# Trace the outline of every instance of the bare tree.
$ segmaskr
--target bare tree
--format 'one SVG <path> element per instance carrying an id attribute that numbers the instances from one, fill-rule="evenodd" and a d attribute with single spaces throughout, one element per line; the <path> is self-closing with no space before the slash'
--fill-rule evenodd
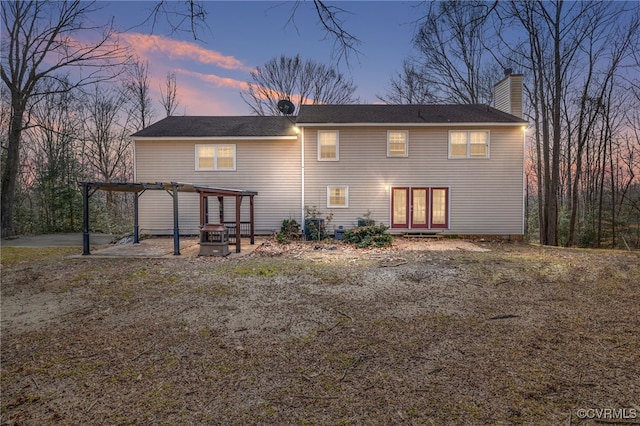
<path id="1" fill-rule="evenodd" d="M 563 202 L 562 193 L 570 193 L 573 209 L 572 216 L 577 213 L 584 152 L 593 138 L 593 130 L 603 111 L 605 95 L 610 88 L 622 54 L 633 44 L 628 37 L 614 31 L 624 15 L 620 12 L 627 6 L 606 2 L 587 2 L 537 1 L 501 3 L 497 10 L 500 16 L 496 34 L 501 35 L 519 28 L 524 36 L 519 40 L 502 40 L 503 56 L 518 64 L 529 75 L 524 89 L 528 95 L 534 127 L 537 155 L 540 227 L 540 243 L 552 245 L 559 245 L 559 220 Z M 573 242 L 574 217 L 567 233 L 567 241 Z"/>
<path id="2" fill-rule="evenodd" d="M 190 0 L 185 0 L 177 2 L 166 0 L 159 0 L 154 5 L 150 13 L 145 22 L 150 21 L 152 26 L 152 33 L 159 21 L 162 20 L 169 26 L 171 33 L 188 32 L 193 36 L 195 40 L 199 40 L 199 33 L 208 27 L 206 24 L 207 12 L 202 1 Z"/>
<path id="3" fill-rule="evenodd" d="M 246 92 L 240 94 L 243 99 L 256 115 L 280 115 L 277 104 L 280 99 L 289 99 L 297 105 L 296 112 L 301 104 L 337 104 L 354 103 L 358 101 L 353 95 L 356 89 L 352 81 L 346 78 L 332 67 L 309 60 L 304 61 L 297 55 L 293 57 L 287 57 L 273 58 L 262 67 L 257 67 L 251 74 L 253 80 Z"/>
<path id="4" fill-rule="evenodd" d="M 585 11 L 585 29 L 587 33 L 583 43 L 583 47 L 586 63 L 580 67 L 584 77 L 581 90 L 575 90 L 581 95 L 577 102 L 577 118 L 567 121 L 568 128 L 575 126 L 571 133 L 575 134 L 576 158 L 576 165 L 571 188 L 571 212 L 567 245 L 574 245 L 576 224 L 579 207 L 580 180 L 582 175 L 582 164 L 584 150 L 598 121 L 603 118 L 604 140 L 610 140 L 612 136 L 611 96 L 618 70 L 626 56 L 630 54 L 630 48 L 637 35 L 640 22 L 632 20 L 627 27 L 619 21 L 625 10 L 601 3 Z M 603 145 L 605 153 L 607 145 Z M 611 149 L 608 154 L 611 158 Z"/>
<path id="5" fill-rule="evenodd" d="M 161 99 L 161 103 L 163 107 L 167 117 L 174 115 L 179 105 L 177 98 L 177 83 L 176 74 L 172 72 L 168 72 L 166 77 L 165 84 L 165 89 L 160 88 Z"/>
<path id="6" fill-rule="evenodd" d="M 78 103 L 72 92 L 51 88 L 51 94 L 47 96 L 32 109 L 32 121 L 34 125 L 25 131 L 24 146 L 27 152 L 26 157 L 30 165 L 31 178 L 27 179 L 21 192 L 30 194 L 30 209 L 34 219 L 31 231 L 40 233 L 74 231 L 81 222 L 81 198 L 77 188 L 77 181 L 82 179 L 83 173 L 80 167 L 77 154 L 79 131 Z M 67 84 L 63 82 L 53 84 Z"/>
<path id="7" fill-rule="evenodd" d="M 423 104 L 436 102 L 436 96 L 431 92 L 431 88 L 424 78 L 422 73 L 415 63 L 406 59 L 403 63 L 403 70 L 391 79 L 390 86 L 386 95 L 378 95 L 377 97 L 382 101 L 388 104 Z"/>
<path id="8" fill-rule="evenodd" d="M 328 38 L 333 39 L 334 44 L 333 55 L 337 62 L 343 59 L 348 63 L 350 54 L 359 54 L 358 46 L 361 44 L 361 40 L 347 30 L 340 16 L 342 13 L 349 13 L 344 9 L 335 5 L 330 5 L 322 0 L 311 0 L 315 9 L 320 26 L 325 30 Z M 301 5 L 310 1 L 308 0 L 296 0 L 293 5 L 290 17 L 289 22 L 295 25 L 295 15 Z"/>
<path id="9" fill-rule="evenodd" d="M 127 78 L 124 83 L 124 88 L 125 94 L 131 106 L 130 116 L 132 120 L 133 131 L 138 131 L 150 125 L 155 115 L 155 112 L 152 105 L 152 99 L 150 93 L 149 80 L 149 76 L 148 72 L 149 68 L 148 62 L 143 62 L 135 61 L 128 69 Z"/>
<path id="10" fill-rule="evenodd" d="M 321 0 L 295 0 L 292 5 L 288 23 L 297 27 L 295 23 L 295 17 L 301 7 L 307 3 L 312 3 L 320 25 L 326 33 L 326 37 L 334 41 L 333 55 L 338 62 L 344 59 L 348 63 L 350 54 L 359 54 L 358 46 L 362 43 L 356 36 L 347 30 L 340 15 L 348 12 L 344 9 Z M 199 35 L 204 29 L 209 30 L 206 21 L 208 13 L 203 1 L 191 0 L 184 0 L 176 2 L 167 0 L 161 0 L 156 2 L 145 22 L 151 22 L 153 32 L 160 19 L 170 27 L 172 33 L 183 32 L 188 32 L 198 41 Z"/>
<path id="11" fill-rule="evenodd" d="M 52 86 L 39 84 L 47 80 L 57 80 L 62 72 L 81 66 L 85 73 L 77 74 L 73 84 L 63 90 L 70 90 L 92 83 L 113 78 L 113 66 L 118 66 L 126 60 L 125 51 L 113 41 L 111 29 L 86 26 L 83 21 L 86 15 L 97 10 L 94 3 L 76 0 L 63 2 L 51 1 L 1 1 L 2 15 L 2 57 L 0 67 L 0 77 L 9 90 L 11 101 L 11 116 L 6 144 L 6 153 L 1 185 L 1 233 L 3 238 L 14 234 L 14 202 L 17 178 L 20 166 L 20 148 L 22 131 L 30 124 L 26 115 L 29 104 L 34 105 L 45 93 L 39 88 Z M 97 43 L 83 44 L 72 36 L 85 31 L 96 32 L 101 31 Z"/>
<path id="12" fill-rule="evenodd" d="M 423 79 L 421 85 L 428 89 L 437 102 L 474 104 L 491 102 L 493 85 L 501 74 L 500 69 L 488 65 L 490 59 L 488 50 L 485 46 L 487 24 L 496 3 L 474 0 L 464 2 L 452 1 L 431 3 L 415 38 L 414 43 L 419 55 L 412 67 L 416 71 L 414 75 Z"/>
<path id="13" fill-rule="evenodd" d="M 127 124 L 127 118 L 128 114 L 124 108 L 127 100 L 121 91 L 111 88 L 106 88 L 96 85 L 92 93 L 87 93 L 83 101 L 86 106 L 83 111 L 83 157 L 86 162 L 87 170 L 93 179 L 109 182 L 128 180 L 128 172 L 127 165 L 131 155 L 130 150 L 131 142 L 129 135 L 131 128 Z"/>

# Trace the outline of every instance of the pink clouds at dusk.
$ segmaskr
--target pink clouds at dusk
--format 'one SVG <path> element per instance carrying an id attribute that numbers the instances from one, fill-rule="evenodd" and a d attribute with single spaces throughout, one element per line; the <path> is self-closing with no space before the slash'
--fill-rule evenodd
<path id="1" fill-rule="evenodd" d="M 229 111 L 230 97 L 239 98 L 239 93 L 248 87 L 249 73 L 253 69 L 234 57 L 204 47 L 196 43 L 157 35 L 138 33 L 121 33 L 119 37 L 121 42 L 129 48 L 139 60 L 148 64 L 151 89 L 155 98 L 160 99 L 160 88 L 164 86 L 167 74 L 172 73 L 176 75 L 179 106 L 178 112 L 190 115 L 222 115 L 234 113 L 239 111 Z M 232 73 L 232 76 L 222 74 Z"/>
<path id="2" fill-rule="evenodd" d="M 220 77 L 216 75 L 212 74 L 204 74 L 185 70 L 180 72 L 180 74 L 185 75 L 192 76 L 199 79 L 204 82 L 210 83 L 218 87 L 234 88 L 243 91 L 248 89 L 249 83 L 245 81 L 240 81 L 232 78 L 224 77 Z"/>
<path id="3" fill-rule="evenodd" d="M 246 66 L 239 60 L 231 56 L 226 56 L 218 52 L 206 49 L 196 44 L 189 42 L 176 40 L 162 36 L 137 33 L 121 33 L 120 38 L 132 48 L 139 57 L 145 58 L 151 54 L 163 54 L 172 59 L 177 59 L 181 58 L 194 60 L 204 64 L 212 64 L 224 69 L 233 70 L 239 70 L 249 72 L 252 68 Z"/>
<path id="4" fill-rule="evenodd" d="M 334 44 L 318 21 L 318 15 L 312 3 L 302 2 L 294 8 L 291 2 L 259 1 L 205 1 L 202 6 L 207 10 L 205 26 L 196 36 L 187 29 L 177 30 L 169 23 L 171 16 L 162 16 L 158 19 L 151 19 L 154 2 L 129 0 L 125 1 L 100 2 L 101 10 L 92 17 L 96 23 L 111 21 L 117 29 L 120 42 L 130 48 L 132 54 L 147 66 L 156 111 L 161 112 L 160 92 L 165 86 L 168 73 L 175 74 L 178 94 L 179 113 L 190 115 L 248 115 L 252 111 L 241 95 L 253 80 L 249 72 L 281 55 L 292 57 L 299 54 L 303 58 L 326 64 L 335 65 Z M 340 72 L 353 79 L 358 88 L 358 97 L 363 102 L 373 102 L 411 49 L 412 26 L 405 23 L 415 21 L 415 12 L 408 2 L 372 2 L 368 1 L 345 4 L 345 12 L 340 15 L 349 31 L 363 41 L 351 62 L 339 64 Z"/>

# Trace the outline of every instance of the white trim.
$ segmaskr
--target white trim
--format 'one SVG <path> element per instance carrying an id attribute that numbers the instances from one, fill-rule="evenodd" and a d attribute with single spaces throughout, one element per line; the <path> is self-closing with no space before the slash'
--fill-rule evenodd
<path id="1" fill-rule="evenodd" d="M 297 140 L 298 136 L 254 136 L 250 137 L 228 136 L 212 136 L 192 137 L 170 136 L 160 136 L 156 137 L 131 137 L 135 141 L 178 141 L 182 142 L 187 141 L 239 141 L 262 140 Z"/>
<path id="2" fill-rule="evenodd" d="M 334 208 L 338 209 L 349 208 L 349 185 L 327 185 L 326 190 L 326 208 Z M 335 188 L 345 189 L 345 205 L 330 205 L 330 191 Z"/>
<path id="3" fill-rule="evenodd" d="M 339 130 L 318 130 L 316 139 L 317 151 L 317 161 L 328 162 L 339 161 L 340 155 L 340 137 Z M 336 142 L 335 146 L 336 154 L 335 158 L 321 158 L 320 133 L 335 133 L 336 137 Z"/>
<path id="4" fill-rule="evenodd" d="M 409 131 L 407 130 L 396 130 L 388 129 L 387 132 L 387 157 L 390 158 L 407 158 L 409 155 Z M 389 140 L 391 132 L 396 133 L 404 133 L 405 135 L 405 151 L 404 155 L 391 155 L 389 145 Z"/>
<path id="5" fill-rule="evenodd" d="M 440 123 L 371 123 L 364 122 L 358 123 L 297 123 L 297 127 L 330 127 L 334 128 L 339 127 L 445 127 L 449 128 L 454 127 L 473 127 L 484 126 L 501 127 L 505 126 L 509 127 L 514 126 L 520 126 L 527 125 L 527 122 L 510 123 L 478 122 L 476 123 L 458 123 L 454 122 Z"/>
<path id="6" fill-rule="evenodd" d="M 136 182 L 137 182 L 137 164 L 136 157 L 137 159 L 136 150 L 136 144 L 134 139 L 133 148 L 133 170 L 134 168 L 133 175 L 133 181 Z"/>

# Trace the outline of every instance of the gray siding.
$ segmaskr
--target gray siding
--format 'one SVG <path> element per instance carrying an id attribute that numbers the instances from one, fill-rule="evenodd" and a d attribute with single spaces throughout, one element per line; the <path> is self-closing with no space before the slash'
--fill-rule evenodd
<path id="1" fill-rule="evenodd" d="M 521 74 L 514 74 L 506 77 L 494 86 L 494 102 L 495 108 L 513 115 L 522 119 L 523 109 L 523 83 Z"/>
<path id="2" fill-rule="evenodd" d="M 450 200 L 449 210 L 450 218 L 448 233 L 461 234 L 523 234 L 523 135 L 521 126 L 497 127 L 480 126 L 472 128 L 459 127 L 464 130 L 490 130 L 490 159 L 448 159 L 448 131 L 456 127 L 404 128 L 400 126 L 382 127 L 321 127 L 326 130 L 337 129 L 340 133 L 340 160 L 336 162 L 317 162 L 317 127 L 304 127 L 305 149 L 305 205 L 316 206 L 325 214 L 333 213 L 332 226 L 352 227 L 360 216 L 368 210 L 372 212 L 372 219 L 390 226 L 390 187 L 448 187 Z M 409 156 L 405 158 L 387 158 L 386 153 L 387 132 L 389 130 L 409 130 Z M 327 209 L 326 191 L 327 185 L 349 185 L 349 207 L 345 209 Z"/>
<path id="3" fill-rule="evenodd" d="M 270 233 L 274 228 L 279 230 L 282 220 L 290 217 L 299 218 L 301 207 L 301 183 L 300 176 L 301 162 L 299 141 L 293 140 L 193 140 L 171 141 L 161 140 L 145 141 L 138 140 L 135 145 L 136 153 L 136 182 L 174 181 L 226 188 L 258 191 L 255 200 L 256 233 Z M 140 197 L 140 225 L 143 232 L 161 234 L 171 233 L 173 224 L 172 196 L 162 191 L 147 191 Z M 195 171 L 195 144 L 222 144 L 226 143 L 236 144 L 236 171 Z M 179 212 L 181 233 L 197 232 L 199 224 L 199 200 L 197 194 L 179 193 Z M 225 198 L 225 220 L 233 220 L 235 216 L 233 198 Z M 218 202 L 210 199 L 210 222 L 217 222 Z M 249 198 L 243 200 L 243 220 L 248 220 Z"/>

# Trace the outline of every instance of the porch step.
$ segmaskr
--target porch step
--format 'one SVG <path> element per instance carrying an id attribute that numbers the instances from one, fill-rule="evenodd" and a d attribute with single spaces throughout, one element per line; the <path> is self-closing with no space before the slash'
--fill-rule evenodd
<path id="1" fill-rule="evenodd" d="M 442 238 L 441 232 L 439 231 L 406 231 L 403 233 L 403 237 L 408 238 Z"/>

